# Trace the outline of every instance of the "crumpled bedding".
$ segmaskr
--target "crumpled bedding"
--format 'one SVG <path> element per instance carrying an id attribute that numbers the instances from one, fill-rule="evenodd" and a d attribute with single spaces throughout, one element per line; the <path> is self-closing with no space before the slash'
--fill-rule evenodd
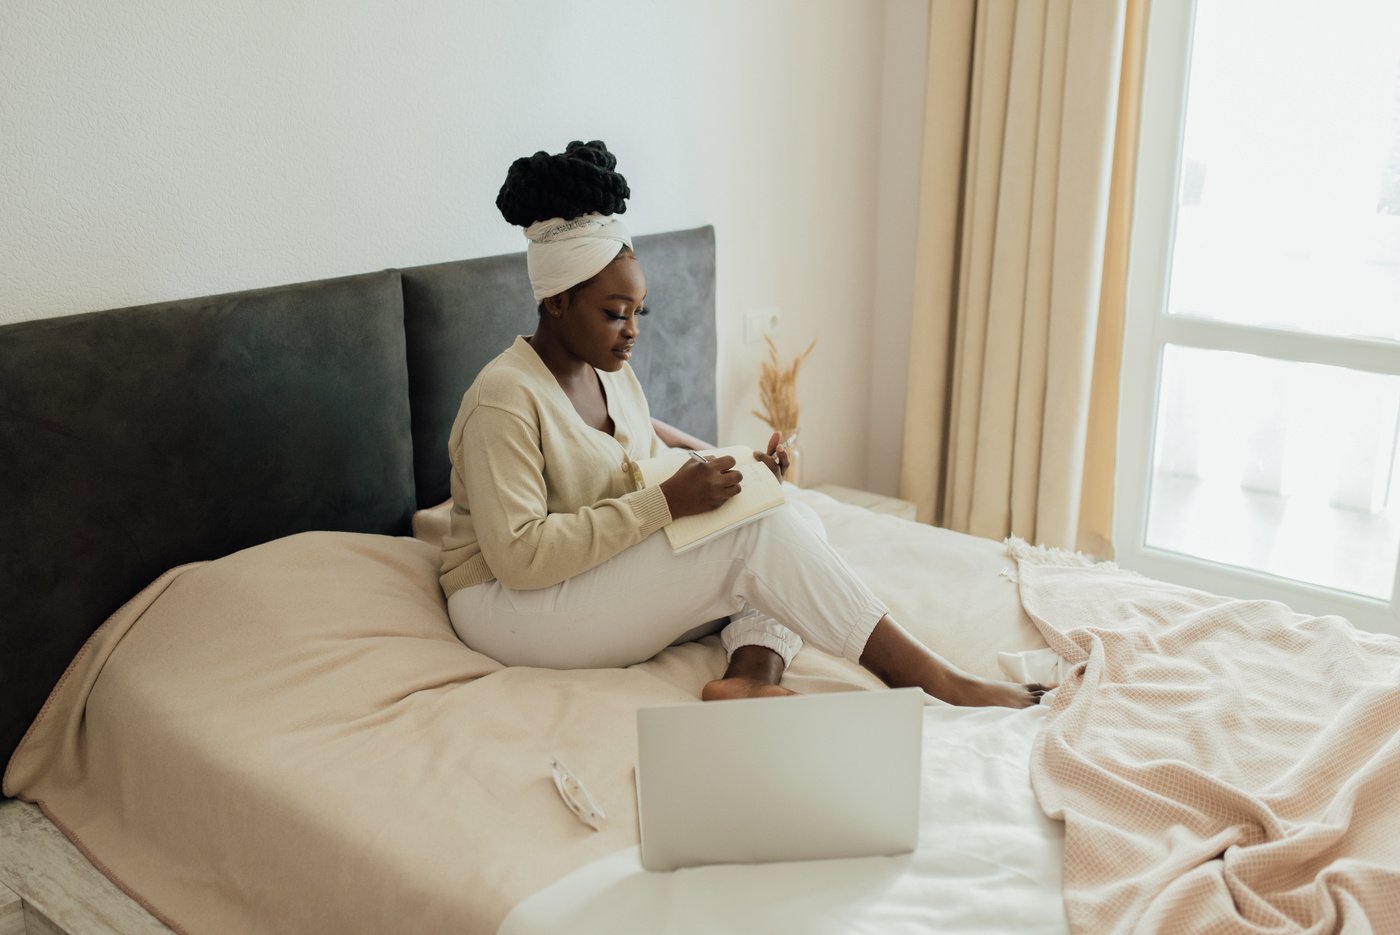
<path id="1" fill-rule="evenodd" d="M 1273 601 L 1235 601 L 1014 543 L 1023 605 L 1051 645 L 1073 668 L 1048 703 L 1048 719 L 1031 752 L 1032 786 L 1046 814 L 1065 823 L 1063 896 L 1072 931 L 1085 933 L 1400 933 L 1400 638 L 1357 630 L 1340 617 L 1307 617 Z"/>
<path id="2" fill-rule="evenodd" d="M 434 546 L 414 539 L 322 532 L 286 537 L 214 561 L 173 568 L 114 614 L 84 646 L 13 757 L 4 777 L 5 793 L 37 803 L 104 872 L 176 931 L 338 933 L 401 931 L 494 932 L 513 907 L 571 872 L 637 844 L 634 785 L 635 711 L 640 705 L 691 700 L 725 665 L 716 637 L 676 647 L 629 669 L 559 672 L 502 666 L 458 643 L 447 620 Z M 995 677 L 997 653 L 1045 646 L 1021 609 L 1001 545 L 881 516 L 801 490 L 827 526 L 831 540 L 911 631 L 961 666 Z M 799 654 L 784 683 L 801 692 L 878 687 L 864 670 L 807 648 Z M 557 755 L 585 782 L 611 820 L 601 833 L 581 825 L 557 797 L 548 769 Z"/>

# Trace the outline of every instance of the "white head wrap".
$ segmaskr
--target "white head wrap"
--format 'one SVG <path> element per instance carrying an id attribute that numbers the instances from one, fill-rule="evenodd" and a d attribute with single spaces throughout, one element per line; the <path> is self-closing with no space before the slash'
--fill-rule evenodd
<path id="1" fill-rule="evenodd" d="M 529 242 L 527 250 L 527 268 L 536 303 L 598 275 L 618 254 L 622 245 L 632 246 L 631 234 L 619 218 L 591 212 L 573 219 L 553 218 L 536 222 L 524 229 Z"/>

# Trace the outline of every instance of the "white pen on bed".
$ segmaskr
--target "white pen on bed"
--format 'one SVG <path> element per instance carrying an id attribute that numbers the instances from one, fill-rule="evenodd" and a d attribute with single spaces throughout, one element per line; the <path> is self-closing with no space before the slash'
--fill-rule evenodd
<path id="1" fill-rule="evenodd" d="M 708 460 L 698 452 L 692 449 L 687 449 L 687 454 L 693 459 L 703 464 L 708 463 Z"/>

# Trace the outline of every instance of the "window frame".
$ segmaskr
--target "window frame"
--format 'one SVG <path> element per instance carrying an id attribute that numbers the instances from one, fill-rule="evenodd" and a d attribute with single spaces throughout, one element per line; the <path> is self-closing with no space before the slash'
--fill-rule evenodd
<path id="1" fill-rule="evenodd" d="M 1170 314 L 1167 305 L 1175 230 L 1196 1 L 1149 4 L 1134 205 L 1127 279 L 1115 481 L 1114 542 L 1118 564 L 1149 576 L 1224 595 L 1282 601 L 1299 612 L 1317 615 L 1340 614 L 1362 629 L 1400 635 L 1400 559 L 1389 600 L 1375 599 L 1149 546 L 1146 538 L 1163 350 L 1167 344 L 1246 353 L 1287 361 L 1324 364 L 1400 376 L 1400 341 L 1308 334 Z"/>

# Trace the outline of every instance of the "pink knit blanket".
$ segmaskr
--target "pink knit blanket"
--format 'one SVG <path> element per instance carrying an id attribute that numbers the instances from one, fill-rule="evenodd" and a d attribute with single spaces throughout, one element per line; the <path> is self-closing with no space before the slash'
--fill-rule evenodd
<path id="1" fill-rule="evenodd" d="M 1101 567 L 1083 567 L 1012 542 L 1023 605 L 1049 644 L 1076 667 L 1050 701 L 1051 714 L 1033 746 L 1031 784 L 1046 814 L 1065 823 L 1064 901 L 1073 932 L 1264 933 L 1400 933 L 1400 638 L 1358 631 L 1340 617 L 1303 617 L 1274 602 L 1231 600 Z"/>

